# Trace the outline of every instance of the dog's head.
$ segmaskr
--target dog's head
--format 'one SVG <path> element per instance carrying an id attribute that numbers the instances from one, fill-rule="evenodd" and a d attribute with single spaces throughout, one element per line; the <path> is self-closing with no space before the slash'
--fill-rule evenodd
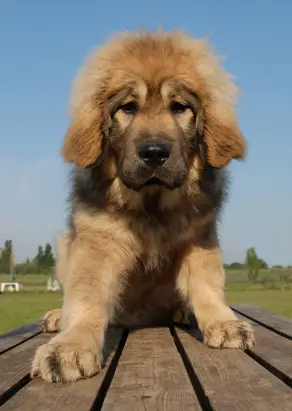
<path id="1" fill-rule="evenodd" d="M 117 175 L 126 187 L 138 190 L 150 185 L 163 186 L 172 189 L 183 185 L 197 159 L 216 168 L 223 168 L 233 159 L 240 159 L 244 158 L 246 144 L 237 123 L 235 107 L 237 91 L 228 73 L 220 66 L 218 57 L 213 55 L 208 44 L 202 40 L 193 40 L 180 33 L 163 33 L 151 34 L 144 31 L 137 34 L 126 34 L 118 37 L 92 55 L 77 78 L 72 101 L 72 112 L 73 118 L 64 141 L 62 152 L 64 159 L 82 168 L 93 166 L 98 162 L 105 161 L 108 178 L 114 179 Z"/>

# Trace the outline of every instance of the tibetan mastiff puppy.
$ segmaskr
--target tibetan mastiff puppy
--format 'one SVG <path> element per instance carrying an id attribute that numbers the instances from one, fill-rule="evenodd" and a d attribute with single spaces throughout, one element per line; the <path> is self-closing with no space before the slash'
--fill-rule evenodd
<path id="1" fill-rule="evenodd" d="M 108 325 L 113 323 L 127 327 L 166 324 L 184 322 L 194 314 L 207 346 L 218 348 L 234 348 L 247 349 L 254 344 L 253 332 L 249 323 L 239 320 L 224 300 L 224 272 L 216 227 L 220 210 L 225 198 L 227 183 L 226 165 L 233 159 L 244 159 L 247 144 L 238 126 L 236 111 L 237 88 L 208 43 L 204 40 L 191 38 L 180 32 L 141 32 L 120 34 L 94 52 L 85 63 L 74 84 L 71 105 L 72 121 L 63 142 L 62 153 L 64 160 L 72 164 L 71 212 L 67 229 L 59 239 L 56 270 L 63 287 L 63 308 L 48 313 L 45 318 L 46 331 L 60 331 L 46 344 L 38 348 L 32 366 L 32 375 L 51 381 L 74 381 L 82 377 L 90 377 L 100 370 L 105 333 Z"/>

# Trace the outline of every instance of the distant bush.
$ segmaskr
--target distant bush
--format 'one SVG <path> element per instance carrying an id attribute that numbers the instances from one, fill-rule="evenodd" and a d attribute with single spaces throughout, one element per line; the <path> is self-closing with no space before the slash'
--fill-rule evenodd
<path id="1" fill-rule="evenodd" d="M 239 269 L 243 269 L 245 268 L 245 264 L 238 262 L 233 262 L 230 264 L 224 264 L 224 267 L 227 269 L 232 269 L 236 270 Z"/>
<path id="2" fill-rule="evenodd" d="M 235 286 L 236 284 L 240 286 L 245 284 L 250 283 L 250 288 L 255 286 L 262 287 L 268 289 L 289 289 L 292 285 L 292 268 L 286 267 L 281 268 L 275 268 L 263 269 L 259 271 L 257 278 L 256 283 L 251 283 L 248 277 L 248 269 L 226 269 L 226 281 L 227 285 Z"/>

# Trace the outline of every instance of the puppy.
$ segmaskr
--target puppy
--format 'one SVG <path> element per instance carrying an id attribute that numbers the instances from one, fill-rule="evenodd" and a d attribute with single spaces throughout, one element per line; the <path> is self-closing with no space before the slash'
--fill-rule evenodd
<path id="1" fill-rule="evenodd" d="M 90 377 L 100 370 L 105 332 L 110 322 L 129 327 L 137 325 L 171 324 L 173 316 L 181 309 L 195 315 L 206 345 L 216 348 L 234 348 L 247 349 L 254 344 L 253 330 L 247 322 L 239 321 L 224 299 L 224 273 L 216 226 L 227 189 L 226 167 L 231 160 L 245 158 L 246 142 L 239 128 L 236 116 L 237 89 L 208 44 L 203 40 L 193 39 L 182 33 L 173 32 L 152 34 L 146 31 L 119 35 L 93 53 L 85 63 L 75 82 L 71 103 L 72 121 L 64 140 L 62 152 L 65 161 L 72 163 L 71 214 L 68 229 L 60 239 L 57 266 L 57 272 L 64 290 L 63 309 L 46 315 L 47 330 L 59 328 L 61 332 L 37 350 L 32 367 L 32 376 L 39 375 L 47 381 L 74 381 L 82 377 Z"/>

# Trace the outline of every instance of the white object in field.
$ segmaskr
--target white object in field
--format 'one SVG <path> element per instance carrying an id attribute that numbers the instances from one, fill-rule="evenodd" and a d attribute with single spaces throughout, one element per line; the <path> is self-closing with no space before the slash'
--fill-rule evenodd
<path id="1" fill-rule="evenodd" d="M 47 290 L 50 291 L 58 291 L 60 290 L 60 286 L 59 282 L 55 279 L 56 280 L 52 280 L 52 278 L 50 277 L 47 282 Z"/>
<path id="2" fill-rule="evenodd" d="M 8 291 L 16 291 L 18 292 L 20 288 L 20 284 L 17 282 L 3 282 L 1 283 L 0 284 L 0 291 L 2 294 L 5 290 L 5 287 L 7 287 Z"/>

